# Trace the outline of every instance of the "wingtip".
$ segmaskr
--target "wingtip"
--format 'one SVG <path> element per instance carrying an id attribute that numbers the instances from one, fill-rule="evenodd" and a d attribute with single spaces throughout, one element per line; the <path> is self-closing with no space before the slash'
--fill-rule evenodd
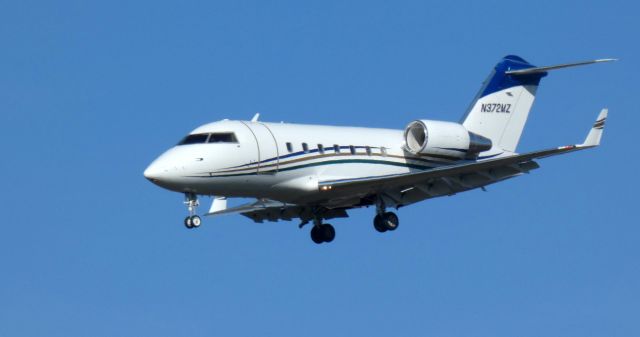
<path id="1" fill-rule="evenodd" d="M 608 108 L 603 108 L 600 113 L 597 120 L 599 120 L 607 117 L 608 115 Z"/>
<path id="2" fill-rule="evenodd" d="M 603 108 L 600 112 L 595 122 L 589 132 L 583 144 L 580 144 L 580 147 L 592 147 L 600 145 L 601 140 L 606 120 L 608 116 L 608 108 Z"/>

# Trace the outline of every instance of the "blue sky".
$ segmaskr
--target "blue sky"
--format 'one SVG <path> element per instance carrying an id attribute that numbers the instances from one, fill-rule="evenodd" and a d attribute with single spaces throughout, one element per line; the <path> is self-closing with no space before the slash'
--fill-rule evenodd
<path id="1" fill-rule="evenodd" d="M 4 1 L 0 7 L 0 148 L 3 152 L 0 242 L 0 336 L 379 336 L 400 335 L 463 336 L 635 336 L 640 335 L 640 274 L 637 215 L 637 100 L 639 9 L 632 1 L 485 1 L 481 2 L 369 1 L 235 1 L 231 2 L 35 1 Z M 333 244 L 316 246 L 295 222 L 255 224 L 241 216 L 207 219 L 199 230 L 187 231 L 181 223 L 185 213 L 181 195 L 158 189 L 143 178 L 142 171 L 154 158 L 199 124 L 225 118 L 248 119 L 259 110 L 262 120 L 401 128 L 416 118 L 458 120 L 493 65 L 506 54 L 518 54 L 537 66 L 605 57 L 620 57 L 617 63 L 556 71 L 543 80 L 519 150 L 524 151 L 580 142 L 602 107 L 611 108 L 601 148 L 540 161 L 542 168 L 526 176 L 488 188 L 417 204 L 400 210 L 401 228 L 391 235 L 380 235 L 371 228 L 372 209 L 354 211 L 351 218 L 333 221 L 338 234 Z"/>

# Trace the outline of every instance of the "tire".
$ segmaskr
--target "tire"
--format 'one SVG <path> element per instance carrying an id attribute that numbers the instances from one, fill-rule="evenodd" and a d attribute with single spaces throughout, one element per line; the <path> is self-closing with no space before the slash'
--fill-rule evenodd
<path id="1" fill-rule="evenodd" d="M 188 216 L 184 219 L 184 224 L 186 228 L 191 229 L 192 227 L 192 223 L 191 218 L 192 217 Z"/>
<path id="2" fill-rule="evenodd" d="M 323 241 L 327 243 L 332 242 L 335 238 L 335 230 L 333 226 L 329 224 L 324 224 L 320 227 L 323 235 Z"/>
<path id="3" fill-rule="evenodd" d="M 396 230 L 398 228 L 399 224 L 399 219 L 398 217 L 395 213 L 391 212 L 386 212 L 388 213 L 384 213 L 383 217 L 384 221 L 383 220 L 383 225 L 387 230 L 392 231 Z"/>
<path id="4" fill-rule="evenodd" d="M 319 244 L 323 243 L 324 242 L 323 238 L 323 234 L 321 230 L 321 227 L 317 226 L 313 226 L 310 232 L 311 238 L 314 243 Z"/>
<path id="5" fill-rule="evenodd" d="M 201 218 L 199 216 L 195 215 L 191 217 L 191 224 L 193 228 L 196 228 L 200 226 L 201 224 Z"/>
<path id="6" fill-rule="evenodd" d="M 387 231 L 387 228 L 384 226 L 382 216 L 378 214 L 374 217 L 374 221 L 373 222 L 375 230 L 381 233 L 383 233 Z"/>

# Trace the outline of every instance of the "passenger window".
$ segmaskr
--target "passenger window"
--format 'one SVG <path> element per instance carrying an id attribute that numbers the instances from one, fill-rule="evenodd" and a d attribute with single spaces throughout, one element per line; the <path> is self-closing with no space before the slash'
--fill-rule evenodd
<path id="1" fill-rule="evenodd" d="M 310 152 L 309 151 L 307 143 L 302 143 L 302 147 L 304 152 L 306 153 Z"/>
<path id="2" fill-rule="evenodd" d="M 286 145 L 288 152 L 291 152 L 289 153 L 293 152 L 293 148 L 292 143 L 288 142 L 287 141 Z"/>
<path id="3" fill-rule="evenodd" d="M 336 144 L 333 146 L 333 148 L 335 153 L 340 153 L 340 146 Z"/>
<path id="4" fill-rule="evenodd" d="M 178 145 L 184 145 L 195 144 L 206 143 L 207 139 L 209 135 L 208 133 L 203 133 L 205 134 L 192 134 L 188 135 L 179 142 Z"/>
<path id="5" fill-rule="evenodd" d="M 226 132 L 224 133 L 212 133 L 208 141 L 208 143 L 237 143 L 237 139 L 234 133 Z"/>
<path id="6" fill-rule="evenodd" d="M 324 148 L 322 144 L 318 144 L 317 147 L 318 145 L 318 151 L 320 154 L 324 154 Z"/>
<path id="7" fill-rule="evenodd" d="M 355 146 L 351 145 L 349 146 L 351 154 L 354 155 L 356 154 L 356 150 Z"/>
<path id="8" fill-rule="evenodd" d="M 369 156 L 373 155 L 372 154 L 371 148 L 370 146 L 366 146 L 365 148 L 366 150 L 366 154 Z"/>

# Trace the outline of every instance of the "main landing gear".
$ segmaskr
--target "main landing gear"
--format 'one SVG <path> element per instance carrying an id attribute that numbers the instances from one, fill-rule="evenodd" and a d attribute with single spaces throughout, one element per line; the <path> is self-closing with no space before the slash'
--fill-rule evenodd
<path id="1" fill-rule="evenodd" d="M 315 219 L 314 224 L 310 232 L 310 235 L 313 242 L 317 244 L 320 244 L 324 242 L 328 243 L 333 241 L 335 237 L 335 230 L 333 226 L 329 224 L 323 224 L 321 219 Z"/>
<path id="2" fill-rule="evenodd" d="M 335 236 L 335 230 L 333 226 L 329 224 L 323 224 L 321 219 L 316 219 L 310 233 L 312 241 L 317 244 L 333 242 Z M 375 230 L 381 233 L 398 229 L 399 224 L 399 218 L 394 212 L 385 212 L 384 210 L 376 215 L 373 222 Z M 309 222 L 306 221 L 301 224 L 300 228 Z"/>
<path id="3" fill-rule="evenodd" d="M 399 225 L 399 218 L 395 213 L 391 212 L 386 212 L 375 215 L 373 223 L 375 228 L 378 232 L 382 233 L 388 231 L 392 231 L 396 230 Z"/>
<path id="4" fill-rule="evenodd" d="M 185 227 L 190 229 L 199 227 L 201 224 L 201 219 L 196 213 L 196 209 L 199 205 L 199 203 L 196 195 L 192 193 L 185 193 L 185 200 L 184 204 L 187 205 L 189 215 L 184 219 L 184 223 Z"/>
<path id="5" fill-rule="evenodd" d="M 399 225 L 399 218 L 395 213 L 386 211 L 385 203 L 382 198 L 378 198 L 376 202 L 376 216 L 374 217 L 373 224 L 376 231 L 383 233 L 383 232 L 396 230 Z"/>

